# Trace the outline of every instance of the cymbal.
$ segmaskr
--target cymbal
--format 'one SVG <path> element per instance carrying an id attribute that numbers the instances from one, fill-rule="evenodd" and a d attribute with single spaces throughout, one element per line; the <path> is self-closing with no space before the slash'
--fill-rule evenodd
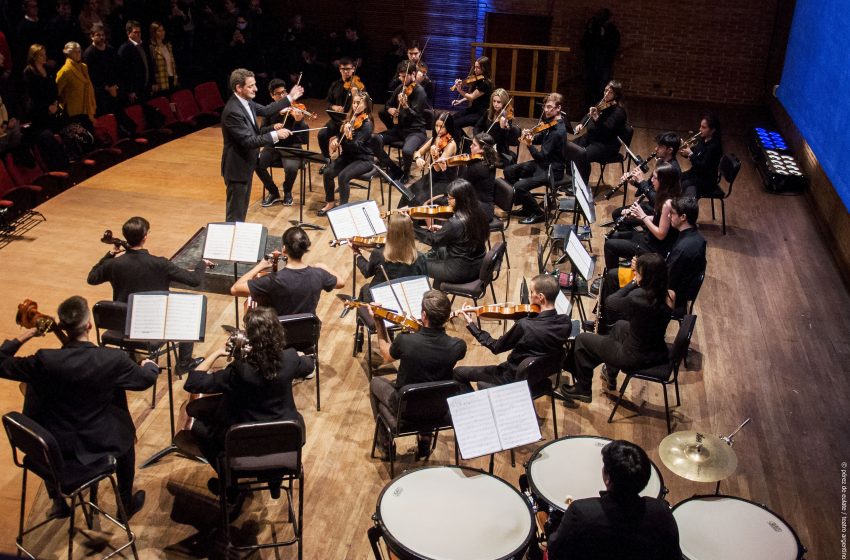
<path id="1" fill-rule="evenodd" d="M 682 431 L 671 434 L 664 438 L 659 446 L 659 452 L 661 460 L 672 472 L 689 480 L 700 482 L 716 482 L 724 479 L 734 473 L 737 467 L 737 458 L 731 446 L 719 437 L 694 431 Z"/>

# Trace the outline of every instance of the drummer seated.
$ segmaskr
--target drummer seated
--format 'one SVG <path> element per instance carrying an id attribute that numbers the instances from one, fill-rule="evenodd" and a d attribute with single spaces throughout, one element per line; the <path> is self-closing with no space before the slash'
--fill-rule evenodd
<path id="1" fill-rule="evenodd" d="M 468 393 L 472 391 L 471 381 L 481 381 L 496 385 L 501 385 L 516 382 L 516 371 L 525 358 L 540 356 L 549 356 L 563 352 L 565 343 L 571 332 L 571 322 L 568 316 L 556 314 L 554 303 L 560 289 L 557 281 L 553 276 L 542 274 L 534 277 L 530 284 L 530 303 L 540 305 L 540 313 L 534 317 L 520 318 L 501 338 L 495 339 L 487 332 L 478 327 L 471 312 L 461 312 L 467 322 L 467 328 L 482 346 L 488 347 L 495 355 L 510 350 L 507 360 L 497 365 L 481 366 L 463 366 L 455 368 L 454 375 Z M 529 387 L 540 380 L 529 379 Z"/>
<path id="2" fill-rule="evenodd" d="M 677 525 L 670 509 L 663 500 L 639 495 L 650 480 L 651 464 L 647 454 L 639 446 L 624 440 L 615 440 L 602 447 L 603 468 L 602 475 L 606 490 L 600 493 L 600 497 L 575 500 L 567 509 L 560 524 L 548 540 L 548 560 L 584 559 L 678 560 L 682 558 Z"/>
<path id="3" fill-rule="evenodd" d="M 421 314 L 422 328 L 416 332 L 399 334 L 390 342 L 383 319 L 375 321 L 380 355 L 386 364 L 399 359 L 398 373 L 394 382 L 382 377 L 374 377 L 370 384 L 370 398 L 373 414 L 377 421 L 379 410 L 393 417 L 397 412 L 399 390 L 410 384 L 451 380 L 453 367 L 466 354 L 466 343 L 461 339 L 447 335 L 444 326 L 451 314 L 451 304 L 446 295 L 438 290 L 430 290 L 423 295 Z M 427 456 L 431 445 L 430 437 L 419 435 L 417 456 Z M 383 431 L 378 431 L 378 445 L 387 456 L 389 444 Z"/>

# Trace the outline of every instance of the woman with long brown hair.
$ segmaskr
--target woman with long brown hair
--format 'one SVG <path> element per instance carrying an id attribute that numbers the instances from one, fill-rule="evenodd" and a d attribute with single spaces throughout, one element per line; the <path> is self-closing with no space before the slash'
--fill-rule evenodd
<path id="1" fill-rule="evenodd" d="M 454 127 L 452 134 L 460 148 L 461 140 L 465 138 L 463 128 L 475 125 L 482 115 L 486 114 L 490 101 L 490 96 L 494 86 L 490 78 L 490 62 L 488 57 L 482 56 L 474 62 L 471 75 L 465 80 L 455 80 L 455 87 L 460 97 L 452 102 L 453 107 L 465 103 L 469 105 L 454 115 Z"/>
<path id="2" fill-rule="evenodd" d="M 179 85 L 177 66 L 171 43 L 166 40 L 166 34 L 164 26 L 159 21 L 153 21 L 150 26 L 150 59 L 153 64 L 153 81 L 154 91 L 161 94 L 169 92 Z"/>
<path id="3" fill-rule="evenodd" d="M 518 142 L 520 129 L 513 124 L 513 109 L 508 104 L 511 98 L 507 91 L 502 88 L 497 88 L 492 93 L 489 107 L 486 113 L 480 117 L 474 128 L 475 134 L 487 133 L 493 138 L 496 151 L 505 161 L 505 166 L 516 162 L 516 155 L 509 148 L 511 144 Z"/>

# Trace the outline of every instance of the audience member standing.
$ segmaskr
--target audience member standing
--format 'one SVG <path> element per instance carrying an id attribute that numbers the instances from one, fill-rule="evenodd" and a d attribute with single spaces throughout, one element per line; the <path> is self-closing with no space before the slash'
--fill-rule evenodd
<path id="1" fill-rule="evenodd" d="M 130 20 L 125 27 L 128 40 L 119 48 L 118 53 L 123 62 L 124 68 L 124 84 L 128 99 L 132 103 L 145 100 L 149 95 L 151 87 L 151 64 L 146 51 L 141 42 L 141 25 L 138 21 Z"/>

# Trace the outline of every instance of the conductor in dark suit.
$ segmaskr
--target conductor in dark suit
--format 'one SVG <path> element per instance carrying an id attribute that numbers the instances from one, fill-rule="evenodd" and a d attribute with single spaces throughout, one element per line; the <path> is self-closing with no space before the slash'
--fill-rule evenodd
<path id="1" fill-rule="evenodd" d="M 560 524 L 548 540 L 549 560 L 563 560 L 575 558 L 586 560 L 618 559 L 623 560 L 682 560 L 676 521 L 664 500 L 638 495 L 650 480 L 651 466 L 649 458 L 639 446 L 625 440 L 615 440 L 602 447 L 603 468 L 602 473 L 606 491 L 600 492 L 600 497 L 575 500 L 568 508 Z"/>
<path id="2" fill-rule="evenodd" d="M 88 465 L 111 455 L 117 460 L 117 474 L 119 493 L 129 517 L 140 510 L 145 500 L 144 491 L 133 493 L 135 462 L 135 427 L 127 406 L 124 389 L 141 391 L 153 385 L 159 371 L 155 362 L 146 359 L 138 366 L 123 350 L 98 347 L 89 341 L 89 332 L 93 327 L 87 301 L 79 296 L 72 296 L 60 304 L 57 314 L 59 327 L 67 339 L 61 349 L 43 349 L 28 357 L 14 357 L 20 346 L 38 334 L 37 329 L 30 329 L 15 339 L 5 341 L 0 347 L 0 377 L 28 384 L 23 412 L 55 436 L 66 462 Z M 53 511 L 59 514 L 68 513 L 67 505 L 58 500 Z"/>
<path id="3" fill-rule="evenodd" d="M 258 127 L 257 116 L 269 117 L 278 113 L 302 95 L 304 89 L 298 85 L 294 86 L 286 97 L 269 105 L 263 106 L 253 102 L 257 90 L 256 79 L 251 71 L 239 68 L 232 72 L 229 81 L 233 94 L 226 104 L 221 117 L 223 144 L 221 171 L 227 188 L 226 209 L 226 222 L 244 222 L 247 214 L 252 180 L 259 156 L 259 149 L 263 146 L 270 146 L 289 137 L 292 133 L 287 129 L 275 130 L 273 126 Z"/>

